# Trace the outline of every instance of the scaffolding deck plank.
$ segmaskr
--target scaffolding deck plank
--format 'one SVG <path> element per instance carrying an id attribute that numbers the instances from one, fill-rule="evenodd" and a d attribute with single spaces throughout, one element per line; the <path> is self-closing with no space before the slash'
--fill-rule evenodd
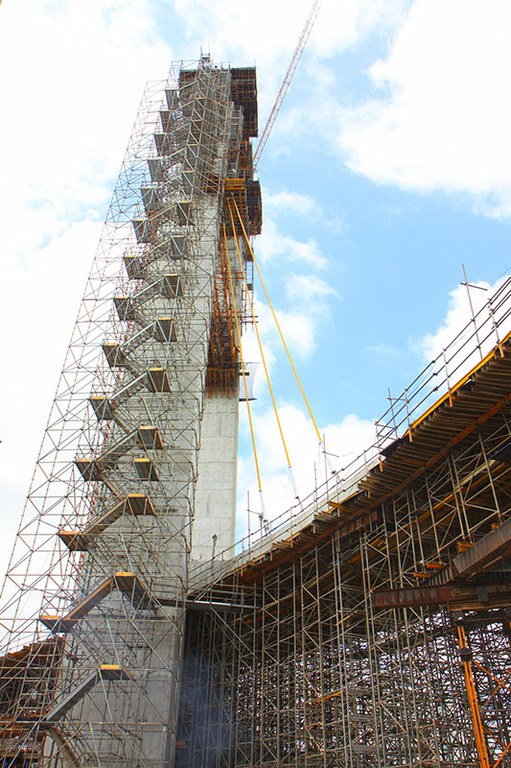
<path id="1" fill-rule="evenodd" d="M 141 425 L 138 429 L 138 435 L 139 441 L 142 447 L 148 449 L 154 449 L 161 450 L 163 447 L 163 441 L 159 430 L 157 427 L 150 425 Z"/>
<path id="2" fill-rule="evenodd" d="M 156 321 L 156 335 L 159 340 L 163 342 L 177 342 L 177 335 L 175 323 L 173 317 L 159 317 Z"/>
<path id="3" fill-rule="evenodd" d="M 166 297 L 170 299 L 178 298 L 183 295 L 182 286 L 182 281 L 180 275 L 173 273 L 168 273 L 163 275 L 163 292 Z"/>
<path id="4" fill-rule="evenodd" d="M 75 464 L 84 480 L 89 481 L 101 481 L 102 478 L 100 469 L 96 460 L 90 457 L 75 458 Z"/>
<path id="5" fill-rule="evenodd" d="M 78 621 L 82 619 L 107 596 L 113 591 L 118 590 L 124 594 L 139 607 L 153 606 L 153 602 L 147 589 L 138 576 L 132 572 L 117 572 L 116 574 L 106 579 L 92 592 L 86 596 L 71 610 L 64 616 L 60 617 L 55 615 L 43 614 L 39 617 L 39 621 L 50 630 L 58 632 L 69 632 Z"/>
<path id="6" fill-rule="evenodd" d="M 67 712 L 90 691 L 91 691 L 100 680 L 113 681 L 118 681 L 130 679 L 129 673 L 116 664 L 102 664 L 99 668 L 93 671 L 83 679 L 76 689 L 72 691 L 59 703 L 49 712 L 45 719 L 45 723 L 50 723 L 61 720 Z"/>
<path id="7" fill-rule="evenodd" d="M 138 478 L 142 481 L 157 481 L 159 478 L 153 461 L 147 457 L 141 457 L 139 458 L 135 458 L 133 461 Z"/>
<path id="8" fill-rule="evenodd" d="M 170 392 L 171 390 L 170 376 L 167 370 L 159 367 L 152 367 L 147 371 L 148 387 L 152 392 Z"/>
<path id="9" fill-rule="evenodd" d="M 123 515 L 127 511 L 131 514 L 137 516 L 149 515 L 154 517 L 155 513 L 155 508 L 150 498 L 145 494 L 138 493 L 134 494 L 129 494 L 125 497 L 117 502 L 113 507 L 91 523 L 84 530 L 60 530 L 58 534 L 61 539 L 71 551 L 87 551 L 91 538 L 99 535 Z"/>
<path id="10" fill-rule="evenodd" d="M 102 346 L 103 352 L 110 368 L 115 368 L 124 367 L 126 363 L 125 353 L 119 344 L 115 342 L 104 342 Z"/>

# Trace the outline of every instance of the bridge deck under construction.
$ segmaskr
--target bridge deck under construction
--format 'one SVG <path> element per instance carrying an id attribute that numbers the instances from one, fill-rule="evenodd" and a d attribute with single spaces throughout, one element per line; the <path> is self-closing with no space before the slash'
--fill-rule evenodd
<path id="1" fill-rule="evenodd" d="M 359 482 L 358 490 L 339 502 L 332 498 L 298 531 L 274 541 L 261 555 L 244 557 L 220 579 L 197 591 L 196 599 L 211 600 L 213 610 L 188 613 L 178 752 L 180 765 L 206 766 L 214 753 L 217 765 L 488 766 L 508 765 L 511 752 L 511 581 L 511 417 L 511 342 L 508 336 L 386 448 L 380 462 Z"/>

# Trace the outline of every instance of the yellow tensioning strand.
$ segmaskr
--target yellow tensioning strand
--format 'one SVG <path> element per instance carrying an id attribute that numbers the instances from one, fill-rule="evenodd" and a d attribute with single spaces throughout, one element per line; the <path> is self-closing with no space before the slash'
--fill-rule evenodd
<path id="1" fill-rule="evenodd" d="M 271 312 L 285 351 L 293 372 L 305 405 L 314 427 L 314 428 L 320 444 L 323 440 L 309 403 L 304 391 L 297 371 L 290 353 L 272 303 L 248 237 L 238 207 L 233 197 L 228 203 L 232 221 L 232 214 L 231 201 L 236 212 L 238 220 L 240 224 L 246 244 L 249 250 Z"/>
<path id="2" fill-rule="evenodd" d="M 244 389 L 247 407 L 251 438 L 255 461 L 259 492 L 262 493 L 262 485 L 254 431 L 251 411 L 246 380 L 246 373 L 244 363 L 241 339 L 241 332 L 237 310 L 233 284 L 231 266 L 228 251 L 228 245 L 225 224 L 223 227 L 223 234 L 226 256 L 226 260 L 229 282 L 229 287 L 234 316 L 236 332 L 242 375 Z"/>
<path id="3" fill-rule="evenodd" d="M 288 468 L 291 466 L 291 462 L 284 435 L 270 378 L 261 338 L 255 316 L 253 304 L 247 282 L 242 258 L 237 237 L 234 238 L 238 260 L 243 278 L 248 301 L 260 352 L 266 379 L 277 423 L 287 462 Z M 229 211 L 233 232 L 235 233 L 235 229 L 232 209 L 229 203 Z"/>

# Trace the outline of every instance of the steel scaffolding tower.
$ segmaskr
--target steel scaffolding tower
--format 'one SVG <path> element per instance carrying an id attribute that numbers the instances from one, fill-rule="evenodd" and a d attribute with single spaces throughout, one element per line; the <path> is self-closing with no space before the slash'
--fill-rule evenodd
<path id="1" fill-rule="evenodd" d="M 174 67 L 167 82 L 148 85 L 119 178 L 65 364 L 6 580 L 1 626 L 9 633 L 2 663 L 3 704 L 0 739 L 4 765 L 169 766 L 173 761 L 184 615 L 190 559 L 211 557 L 213 544 L 223 550 L 234 544 L 239 363 L 232 315 L 243 313 L 244 295 L 236 253 L 247 254 L 245 243 L 224 209 L 226 198 L 235 201 L 244 227 L 251 235 L 261 231 L 260 185 L 253 179 L 251 137 L 257 135 L 256 70 L 215 66 L 205 56 L 197 63 Z"/>

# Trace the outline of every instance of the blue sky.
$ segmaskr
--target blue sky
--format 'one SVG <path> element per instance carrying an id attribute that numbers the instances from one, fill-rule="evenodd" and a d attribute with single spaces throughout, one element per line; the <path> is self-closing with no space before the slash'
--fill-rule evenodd
<path id="1" fill-rule="evenodd" d="M 511 180 L 511 110 L 507 96 L 511 54 L 506 34 L 511 24 L 511 5 L 503 0 L 323 0 L 320 15 L 258 169 L 264 192 L 264 233 L 255 245 L 257 255 L 318 422 L 340 464 L 374 436 L 373 421 L 386 409 L 388 388 L 396 395 L 420 370 L 463 314 L 462 263 L 471 282 L 493 283 L 510 268 Z M 2 507 L 7 541 L 17 524 L 86 277 L 145 82 L 165 77 L 172 59 L 196 59 L 201 50 L 235 66 L 258 66 L 261 128 L 272 105 L 311 5 L 310 0 L 262 0 L 256 5 L 225 0 L 31 0 L 4 0 L 0 8 L 0 90 L 4 115 L 0 128 L 1 197 L 3 224 L 0 295 L 4 373 L 1 382 Z M 305 428 L 305 416 L 264 306 L 257 305 L 297 474 L 309 488 L 317 441 Z M 267 479 L 266 505 L 276 511 L 291 503 L 285 469 L 261 380 L 254 412 Z M 243 433 L 239 503 L 255 480 Z"/>

